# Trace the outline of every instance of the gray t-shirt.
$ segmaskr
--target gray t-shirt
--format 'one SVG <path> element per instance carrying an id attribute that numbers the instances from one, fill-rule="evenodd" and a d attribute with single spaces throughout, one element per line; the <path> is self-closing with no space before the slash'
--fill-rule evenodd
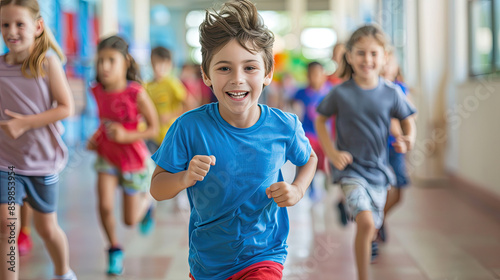
<path id="1" fill-rule="evenodd" d="M 60 173 L 65 166 L 68 158 L 67 149 L 61 136 L 63 128 L 59 121 L 39 128 L 29 130 L 15 140 L 7 136 L 1 128 L 0 131 L 0 171 L 9 171 L 9 166 L 14 166 L 16 174 L 28 176 L 45 176 Z M 5 109 L 25 115 L 30 115 L 39 114 L 51 109 L 55 106 L 50 90 L 49 81 L 48 76 L 33 78 L 28 78 L 24 77 L 21 71 L 22 65 L 10 65 L 5 62 L 5 55 L 0 56 L 0 120 L 9 120 L 12 118 L 5 114 Z M 47 52 L 46 56 L 52 55 L 51 52 Z"/>
<path id="2" fill-rule="evenodd" d="M 336 119 L 337 150 L 351 152 L 354 162 L 341 171 L 332 166 L 334 179 L 337 183 L 342 177 L 360 177 L 365 179 L 371 184 L 384 186 L 394 183 L 394 176 L 387 164 L 387 156 L 388 138 L 390 130 L 390 122 L 391 118 L 402 120 L 417 112 L 407 101 L 403 93 L 399 87 L 390 82 L 380 78 L 378 86 L 373 89 L 365 90 L 359 87 L 352 79 L 334 88 L 323 100 L 317 108 L 318 113 L 328 117 L 335 115 Z"/>

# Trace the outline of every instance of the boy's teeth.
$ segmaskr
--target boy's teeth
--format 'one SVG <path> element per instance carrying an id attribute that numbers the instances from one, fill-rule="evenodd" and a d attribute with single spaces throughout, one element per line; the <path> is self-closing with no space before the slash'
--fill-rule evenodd
<path id="1" fill-rule="evenodd" d="M 227 93 L 233 97 L 240 97 L 245 96 L 247 92 L 240 92 L 236 93 L 232 92 L 229 92 Z"/>

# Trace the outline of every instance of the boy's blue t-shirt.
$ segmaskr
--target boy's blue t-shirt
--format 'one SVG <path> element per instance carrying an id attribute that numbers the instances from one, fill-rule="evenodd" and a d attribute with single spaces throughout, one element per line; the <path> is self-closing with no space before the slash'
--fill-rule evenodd
<path id="1" fill-rule="evenodd" d="M 389 135 L 391 118 L 402 120 L 417 112 L 407 101 L 399 86 L 380 78 L 378 86 L 373 89 L 367 90 L 361 89 L 352 79 L 334 88 L 321 102 L 317 109 L 320 114 L 328 117 L 334 115 L 336 116 L 337 146 L 338 151 L 348 151 L 353 157 L 353 163 L 348 165 L 345 169 L 341 171 L 334 168 L 332 174 L 336 182 L 345 177 L 360 177 L 366 179 L 370 184 L 384 186 L 395 183 L 394 176 L 387 163 L 387 140 Z"/>
<path id="2" fill-rule="evenodd" d="M 205 179 L 188 188 L 187 192 L 191 209 L 189 228 L 189 257 L 190 271 L 196 280 L 213 279 L 225 279 L 239 271 L 255 263 L 268 260 L 283 264 L 286 258 L 286 241 L 289 230 L 288 216 L 286 208 L 281 208 L 271 199 L 267 198 L 265 189 L 274 183 L 282 180 L 281 168 L 287 160 L 298 166 L 302 166 L 308 162 L 311 152 L 311 148 L 297 116 L 259 104 L 262 113 L 256 124 L 249 128 L 243 129 L 233 127 L 220 116 L 217 103 L 212 103 L 183 114 L 170 128 L 160 148 L 152 157 L 157 164 L 168 172 L 175 173 L 187 170 L 190 160 L 196 155 L 214 155 L 217 163 L 211 167 Z"/>

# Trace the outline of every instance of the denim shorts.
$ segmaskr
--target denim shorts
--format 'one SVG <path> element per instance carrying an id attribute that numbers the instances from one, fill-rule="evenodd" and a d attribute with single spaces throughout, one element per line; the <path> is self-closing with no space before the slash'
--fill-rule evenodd
<path id="1" fill-rule="evenodd" d="M 143 170 L 135 172 L 121 172 L 118 168 L 107 161 L 103 157 L 98 156 L 96 161 L 94 165 L 95 170 L 99 173 L 104 173 L 112 175 L 118 177 L 119 184 L 127 195 L 133 195 L 140 192 L 148 192 L 150 187 L 151 180 L 152 174 L 155 168 L 155 164 L 153 160 L 149 158 L 146 159 L 146 166 Z"/>
<path id="2" fill-rule="evenodd" d="M 396 177 L 396 184 L 394 187 L 398 188 L 402 188 L 408 186 L 410 182 L 409 177 L 407 171 L 405 154 L 403 154 L 395 152 L 394 148 L 390 148 L 388 153 L 389 155 L 389 163 L 393 170 Z"/>
<path id="3" fill-rule="evenodd" d="M 18 174 L 14 174 L 10 172 L 0 171 L 0 204 L 6 204 L 12 201 L 19 205 L 23 205 L 23 201 L 28 202 L 31 207 L 37 211 L 43 213 L 51 213 L 56 211 L 58 198 L 59 186 L 59 176 L 56 174 L 45 176 L 26 176 Z"/>
<path id="4" fill-rule="evenodd" d="M 341 187 L 346 199 L 346 202 L 349 214 L 354 218 L 362 211 L 371 211 L 373 216 L 374 223 L 376 228 L 379 229 L 382 225 L 384 217 L 384 211 L 387 195 L 388 186 L 381 186 L 371 185 L 365 180 L 361 178 L 354 178 L 349 177 L 345 178 L 342 178 L 340 182 Z"/>

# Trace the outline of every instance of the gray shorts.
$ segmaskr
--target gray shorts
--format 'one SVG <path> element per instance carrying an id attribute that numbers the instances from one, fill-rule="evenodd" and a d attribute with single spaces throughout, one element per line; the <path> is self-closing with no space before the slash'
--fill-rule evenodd
<path id="1" fill-rule="evenodd" d="M 56 211 L 58 198 L 59 184 L 59 178 L 58 174 L 43 176 L 27 176 L 16 174 L 10 172 L 0 171 L 0 204 L 7 204 L 12 201 L 19 205 L 23 205 L 23 200 L 29 203 L 30 206 L 37 211 L 43 213 L 51 213 Z"/>
<path id="2" fill-rule="evenodd" d="M 342 178 L 340 182 L 342 190 L 346 198 L 346 201 L 349 214 L 354 218 L 362 211 L 371 211 L 372 213 L 375 226 L 378 230 L 382 226 L 384 215 L 384 211 L 387 195 L 388 186 L 381 186 L 371 185 L 365 180 L 361 178 L 350 178 Z"/>

